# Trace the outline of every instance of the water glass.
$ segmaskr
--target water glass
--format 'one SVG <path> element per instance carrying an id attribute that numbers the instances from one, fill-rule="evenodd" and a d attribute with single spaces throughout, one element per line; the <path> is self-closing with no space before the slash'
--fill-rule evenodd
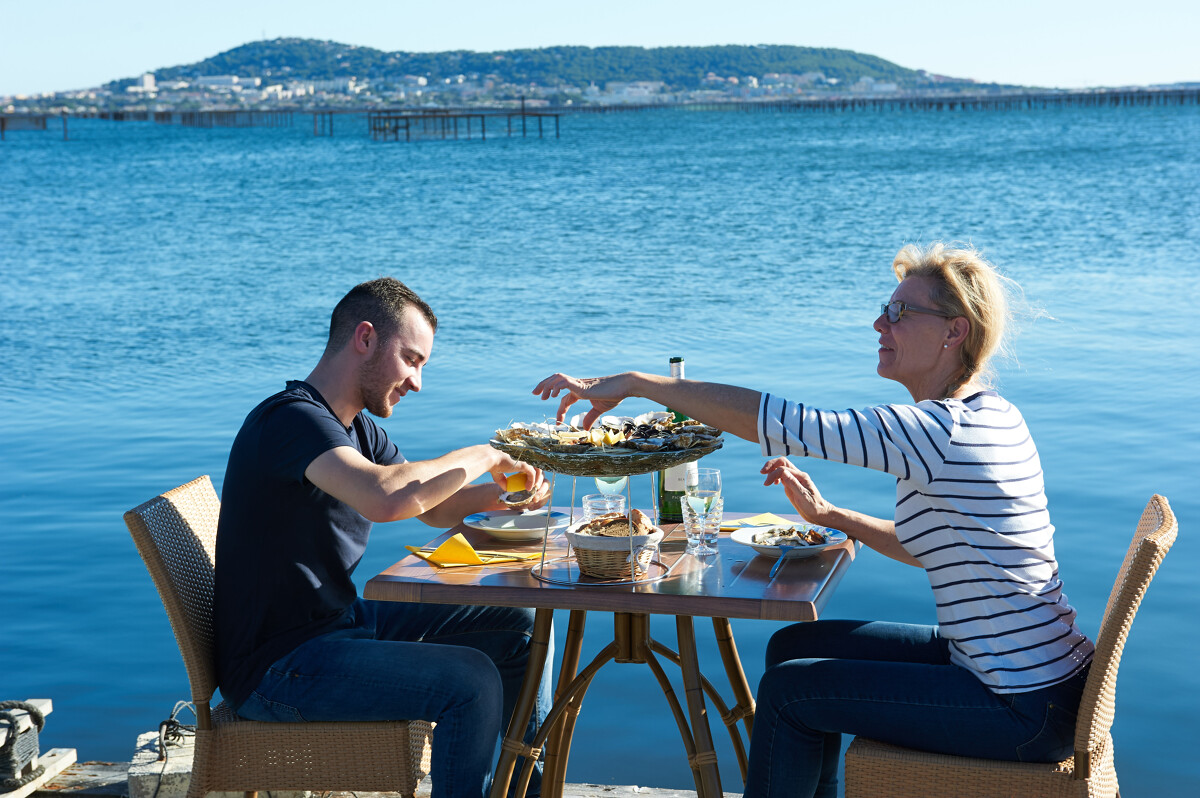
<path id="1" fill-rule="evenodd" d="M 588 522 L 602 515 L 613 513 L 625 514 L 626 498 L 623 494 L 602 494 L 590 494 L 583 497 L 583 505 L 584 521 Z"/>
<path id="2" fill-rule="evenodd" d="M 719 496 L 707 496 L 685 495 L 682 504 L 685 532 L 687 540 L 687 552 L 696 556 L 704 556 L 718 552 L 715 547 L 719 534 L 723 512 L 723 498 Z"/>

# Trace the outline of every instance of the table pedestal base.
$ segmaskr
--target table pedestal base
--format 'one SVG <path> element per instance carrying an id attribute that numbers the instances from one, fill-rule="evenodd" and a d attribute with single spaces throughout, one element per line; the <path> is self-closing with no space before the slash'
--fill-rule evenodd
<path id="1" fill-rule="evenodd" d="M 712 618 L 718 645 L 736 703 L 730 712 L 715 689 L 700 671 L 692 617 L 676 616 L 678 653 L 650 637 L 648 614 L 614 612 L 614 637 L 582 671 L 578 671 L 586 614 L 583 610 L 571 610 L 554 705 L 531 744 L 521 741 L 535 704 L 539 674 L 543 672 L 552 628 L 553 610 L 538 608 L 525 679 L 505 737 L 490 798 L 505 798 L 519 755 L 526 759 L 519 777 L 517 796 L 525 793 L 536 757 L 545 749 L 542 793 L 545 798 L 561 798 L 574 727 L 586 692 L 598 670 L 609 662 L 646 664 L 658 682 L 675 717 L 693 775 L 699 798 L 719 798 L 723 794 L 709 724 L 705 695 L 719 713 L 730 734 L 743 781 L 746 774 L 746 752 L 737 724 L 742 721 L 748 740 L 752 730 L 754 702 L 737 654 L 728 618 Z M 687 709 L 686 713 L 659 660 L 659 656 L 680 667 Z"/>

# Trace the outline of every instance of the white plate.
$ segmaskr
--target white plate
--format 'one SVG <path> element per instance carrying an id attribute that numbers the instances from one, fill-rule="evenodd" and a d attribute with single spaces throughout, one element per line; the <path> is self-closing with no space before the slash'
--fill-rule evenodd
<path id="1" fill-rule="evenodd" d="M 485 531 L 495 539 L 510 541 L 524 541 L 541 539 L 546 527 L 546 511 L 535 511 L 524 513 L 518 510 L 503 510 L 472 514 L 466 517 L 462 523 L 468 526 Z M 553 511 L 550 515 L 550 530 L 554 531 L 566 527 L 569 521 L 564 513 Z"/>
<path id="2" fill-rule="evenodd" d="M 751 547 L 759 554 L 772 558 L 779 558 L 783 548 L 779 546 L 761 544 L 752 542 L 753 536 L 758 533 L 795 527 L 810 528 L 820 528 L 810 524 L 797 523 L 775 526 L 746 527 L 732 531 L 730 538 L 736 542 Z M 814 556 L 827 549 L 843 543 L 847 540 L 847 535 L 841 531 L 829 529 L 830 535 L 826 543 L 820 544 L 798 546 L 787 551 L 787 558 L 805 558 Z"/>

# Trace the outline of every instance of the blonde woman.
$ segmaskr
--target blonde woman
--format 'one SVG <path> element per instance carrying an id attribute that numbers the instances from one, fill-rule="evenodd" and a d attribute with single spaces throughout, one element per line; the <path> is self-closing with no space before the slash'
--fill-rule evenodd
<path id="1" fill-rule="evenodd" d="M 990 359 L 1003 345 L 1008 309 L 1002 278 L 975 250 L 936 244 L 901 248 L 892 265 L 899 283 L 872 326 L 879 335 L 878 374 L 906 386 L 914 401 L 836 413 L 749 389 L 631 372 L 592 380 L 553 374 L 533 390 L 545 399 L 561 396 L 559 418 L 578 399 L 592 402 L 586 425 L 628 396 L 644 397 L 763 446 L 766 485 L 780 485 L 799 513 L 811 522 L 843 530 L 852 538 L 889 557 L 925 569 L 937 609 L 938 626 L 852 621 L 822 621 L 783 628 L 769 641 L 751 744 L 746 796 L 836 796 L 842 732 L 953 755 L 1050 762 L 1070 754 L 1075 715 L 1094 647 L 1079 630 L 1059 579 L 1039 457 L 1020 412 L 990 387 Z M 876 518 L 831 504 L 789 457 L 812 457 L 884 471 L 896 479 L 896 508 L 892 519 Z"/>

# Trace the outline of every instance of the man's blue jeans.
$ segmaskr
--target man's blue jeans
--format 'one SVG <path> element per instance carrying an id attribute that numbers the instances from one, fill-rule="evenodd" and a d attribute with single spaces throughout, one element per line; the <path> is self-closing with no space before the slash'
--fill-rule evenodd
<path id="1" fill-rule="evenodd" d="M 966 669 L 950 662 L 948 641 L 939 637 L 937 627 L 878 622 L 820 621 L 784 627 L 772 636 L 767 649 L 766 670 L 759 685 L 744 798 L 787 796 L 791 798 L 836 798 L 842 732 L 913 748 L 963 756 L 1033 762 L 1060 760 L 1072 752 L 1076 712 L 1089 669 L 1057 685 L 1026 693 L 995 694 Z"/>
<path id="2" fill-rule="evenodd" d="M 498 740 L 507 727 L 525 672 L 534 617 L 532 609 L 376 602 L 360 599 L 345 612 L 344 627 L 304 643 L 272 665 L 257 688 L 237 710 L 240 717 L 262 721 L 425 720 L 436 722 L 432 758 L 433 798 L 481 798 L 490 785 Z M 536 708 L 526 736 L 528 741 L 549 710 L 552 649 L 548 654 Z M 530 795 L 540 794 L 541 762 L 530 783 Z M 517 773 L 525 760 L 517 758 Z"/>

